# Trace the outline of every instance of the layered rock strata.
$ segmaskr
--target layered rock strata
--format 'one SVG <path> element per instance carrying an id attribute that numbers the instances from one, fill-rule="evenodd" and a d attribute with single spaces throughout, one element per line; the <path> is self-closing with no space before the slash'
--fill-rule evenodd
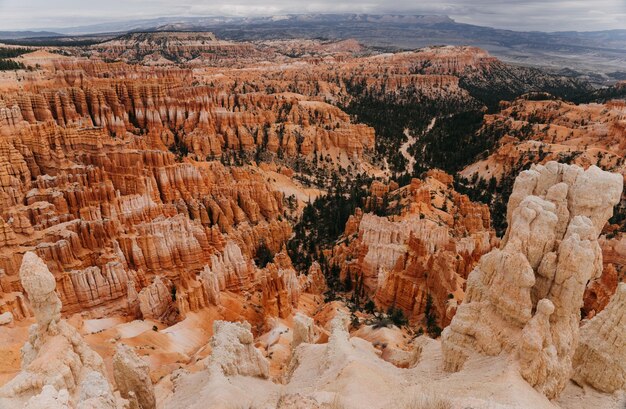
<path id="1" fill-rule="evenodd" d="M 348 114 L 334 105 L 348 106 L 358 88 L 366 93 L 459 104 L 476 103 L 459 83 L 470 71 L 481 77 L 504 66 L 484 51 L 473 47 L 434 47 L 408 53 L 355 56 L 362 48 L 352 41 L 330 44 L 304 44 L 311 56 L 298 59 L 285 57 L 294 44 L 263 45 L 263 53 L 251 44 L 231 44 L 218 41 L 210 33 L 136 33 L 77 51 L 93 58 L 70 58 L 39 50 L 31 57 L 42 69 L 0 84 L 0 278 L 0 312 L 10 311 L 17 321 L 26 317 L 17 272 L 25 250 L 36 251 L 57 278 L 64 314 L 90 311 L 96 317 L 129 310 L 137 317 L 137 305 L 128 306 L 125 299 L 151 284 L 155 276 L 168 277 L 181 296 L 174 307 L 180 317 L 203 306 L 198 275 L 224 251 L 224 242 L 235 241 L 248 261 L 253 258 L 261 240 L 276 254 L 291 235 L 283 201 L 288 190 L 255 166 L 264 161 L 295 169 L 308 181 L 322 182 L 339 168 L 356 174 L 376 171 L 369 159 L 375 147 L 374 128 L 353 122 Z M 410 285 L 409 295 L 401 295 L 403 309 L 409 312 L 422 310 L 426 293 L 433 291 L 440 317 L 447 316 L 447 291 L 454 291 L 452 274 L 447 274 L 445 285 L 430 285 L 428 290 Z M 384 288 L 391 289 L 412 281 L 395 275 Z M 186 67 L 163 67 L 170 57 L 190 64 Z M 380 292 L 381 304 L 388 305 L 396 290 Z M 106 63 L 100 57 L 142 62 L 146 64 Z M 465 259 L 455 267 L 464 277 L 471 268 Z M 440 259 L 433 268 L 457 261 Z M 231 56 L 240 61 L 234 69 Z M 213 65 L 229 65 L 229 71 Z"/>
<path id="2" fill-rule="evenodd" d="M 593 164 L 605 170 L 626 175 L 626 165 L 624 158 L 626 151 L 626 103 L 620 99 L 610 100 L 602 103 L 578 104 L 551 98 L 545 94 L 539 98 L 524 97 L 511 102 L 502 102 L 498 113 L 485 115 L 483 124 L 476 137 L 482 139 L 496 138 L 495 147 L 489 156 L 467 166 L 460 174 L 469 180 L 478 181 L 474 186 L 480 186 L 483 182 L 497 181 L 500 190 L 506 191 L 519 171 L 533 163 L 544 164 L 552 160 L 587 167 Z M 584 313 L 593 315 L 605 307 L 626 270 L 626 259 L 621 255 L 626 253 L 622 239 L 626 219 L 622 217 L 626 200 L 624 194 L 616 217 L 610 221 L 615 225 L 606 228 L 600 242 L 603 250 L 604 276 L 595 281 L 585 295 Z"/>
<path id="3" fill-rule="evenodd" d="M 55 276 L 64 313 L 89 312 L 96 317 L 120 312 L 147 318 L 176 320 L 197 309 L 220 302 L 215 279 L 201 273 L 207 268 L 219 270 L 220 259 L 236 245 L 245 265 L 249 266 L 261 241 L 275 254 L 279 252 L 292 233 L 285 217 L 284 194 L 276 189 L 256 163 L 260 161 L 310 161 L 314 156 L 330 160 L 328 167 L 335 168 L 330 158 L 348 160 L 360 169 L 367 164 L 362 155 L 374 149 L 374 129 L 351 121 L 347 114 L 318 96 L 286 93 L 288 81 L 264 84 L 265 76 L 257 71 L 241 74 L 245 81 L 237 83 L 234 75 L 205 81 L 202 74 L 179 68 L 152 68 L 93 60 L 63 58 L 49 53 L 38 79 L 28 80 L 20 93 L 9 88 L 0 95 L 0 260 L 0 313 L 9 312 L 19 321 L 31 315 L 23 299 L 22 288 L 17 275 L 25 250 L 36 251 Z M 266 270 L 267 278 L 247 267 L 220 285 L 240 294 L 261 286 L 269 313 L 284 316 L 290 311 L 279 282 L 286 281 L 290 292 L 293 287 L 293 277 L 281 278 L 283 271 Z M 197 40 L 172 39 L 176 52 L 194 52 Z M 179 295 L 173 306 L 166 303 L 156 276 Z M 180 42 L 194 42 L 190 50 Z"/>

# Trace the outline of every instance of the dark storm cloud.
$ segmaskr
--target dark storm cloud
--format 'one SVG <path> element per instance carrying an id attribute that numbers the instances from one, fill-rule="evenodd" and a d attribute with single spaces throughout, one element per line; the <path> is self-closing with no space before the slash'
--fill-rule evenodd
<path id="1" fill-rule="evenodd" d="M 270 15 L 289 13 L 339 13 L 348 12 L 367 13 L 446 14 L 460 22 L 519 30 L 540 30 L 544 31 L 626 29 L 626 0 L 508 0 L 504 1 L 488 0 L 443 0 L 439 1 L 405 0 L 386 1 L 328 0 L 211 0 L 108 0 L 104 1 L 82 0 L 0 0 L 0 30 L 64 27 L 114 21 L 169 16 L 210 16 L 227 15 L 231 16 Z"/>

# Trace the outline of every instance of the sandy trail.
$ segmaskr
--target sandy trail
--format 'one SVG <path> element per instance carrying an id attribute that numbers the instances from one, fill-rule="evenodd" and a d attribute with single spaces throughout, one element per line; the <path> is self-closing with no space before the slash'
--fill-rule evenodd
<path id="1" fill-rule="evenodd" d="M 407 137 L 407 141 L 400 146 L 400 152 L 407 161 L 407 165 L 406 170 L 408 173 L 412 173 L 416 161 L 415 157 L 408 152 L 408 148 L 414 144 L 417 140 L 417 138 L 411 134 L 408 128 L 405 128 L 403 133 Z M 423 134 L 426 134 L 432 130 L 437 121 L 437 117 L 433 117 Z"/>

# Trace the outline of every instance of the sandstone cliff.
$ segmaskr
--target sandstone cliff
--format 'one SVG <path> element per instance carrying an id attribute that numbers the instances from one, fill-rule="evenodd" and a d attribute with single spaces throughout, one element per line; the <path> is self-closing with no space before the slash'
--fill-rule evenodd
<path id="1" fill-rule="evenodd" d="M 355 172 L 367 164 L 363 156 L 374 148 L 374 129 L 351 121 L 347 113 L 327 103 L 320 96 L 285 93 L 289 79 L 285 79 L 271 92 L 261 71 L 209 79 L 211 69 L 195 73 L 185 68 L 151 68 L 41 53 L 42 71 L 18 92 L 7 83 L 0 98 L 0 258 L 0 312 L 10 312 L 17 321 L 29 316 L 17 274 L 25 250 L 36 251 L 56 277 L 64 314 L 93 311 L 94 316 L 121 311 L 172 321 L 209 304 L 217 304 L 217 288 L 211 274 L 200 280 L 200 273 L 214 264 L 235 243 L 241 253 L 242 263 L 250 264 L 261 241 L 267 244 L 273 254 L 278 253 L 292 233 L 286 217 L 285 196 L 270 173 L 256 166 L 260 160 L 302 164 L 323 157 L 332 171 L 348 163 L 357 164 Z M 264 278 L 249 266 L 235 276 L 226 276 L 220 290 L 240 291 L 265 286 L 263 298 L 272 314 L 287 314 L 295 299 L 291 294 L 296 282 L 285 267 L 266 270 Z M 202 40 L 172 38 L 172 52 L 195 53 Z M 164 292 L 146 288 L 158 277 L 167 277 L 169 292 L 176 290 L 179 297 L 168 304 Z M 127 303 L 125 298 L 137 292 L 139 302 Z M 285 287 L 293 298 L 286 302 Z M 307 75 L 308 84 L 315 80 Z"/>
<path id="2" fill-rule="evenodd" d="M 551 99 L 545 94 L 539 98 L 530 96 L 501 104 L 499 112 L 486 116 L 476 138 L 493 140 L 494 146 L 489 156 L 466 167 L 461 173 L 469 180 L 477 181 L 474 186 L 481 186 L 481 180 L 488 182 L 493 178 L 504 195 L 508 195 L 507 189 L 519 171 L 532 163 L 546 163 L 553 160 L 587 167 L 593 164 L 610 171 L 626 175 L 626 168 L 623 160 L 626 144 L 626 114 L 624 102 L 618 100 L 589 104 L 575 104 L 560 100 Z M 604 232 L 608 237 L 602 241 L 606 275 L 585 298 L 585 313 L 602 310 L 615 289 L 613 268 L 620 271 L 625 267 L 624 260 L 619 257 L 619 231 L 624 229 L 624 219 L 622 215 L 624 207 L 623 197 L 618 212 L 611 222 L 616 225 Z M 499 219 L 499 215 L 494 215 L 494 219 Z"/>

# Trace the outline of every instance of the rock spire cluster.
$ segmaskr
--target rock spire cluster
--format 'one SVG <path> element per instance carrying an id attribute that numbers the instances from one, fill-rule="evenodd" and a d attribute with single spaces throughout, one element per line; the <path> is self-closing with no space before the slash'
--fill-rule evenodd
<path id="1" fill-rule="evenodd" d="M 595 166 L 585 170 L 577 166 L 549 162 L 545 166 L 539 165 L 521 173 L 516 180 L 507 208 L 508 229 L 500 247 L 483 256 L 478 265 L 469 275 L 466 296 L 450 325 L 443 331 L 442 342 L 444 365 L 447 370 L 458 371 L 472 354 L 496 355 L 506 353 L 519 357 L 521 374 L 530 384 L 550 398 L 557 397 L 572 375 L 572 361 L 579 342 L 580 311 L 587 282 L 600 276 L 602 272 L 602 254 L 598 241 L 599 234 L 622 195 L 623 176 L 603 171 Z"/>

